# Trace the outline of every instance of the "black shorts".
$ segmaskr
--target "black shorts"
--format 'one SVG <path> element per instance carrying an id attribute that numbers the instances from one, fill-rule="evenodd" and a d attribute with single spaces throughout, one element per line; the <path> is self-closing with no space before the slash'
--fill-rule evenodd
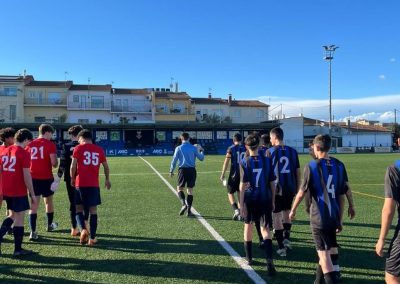
<path id="1" fill-rule="evenodd" d="M 283 211 L 291 210 L 292 203 L 294 198 L 294 195 L 286 195 L 284 196 L 280 195 L 276 195 L 275 198 L 275 208 L 273 212 L 276 213 Z"/>
<path id="2" fill-rule="evenodd" d="M 336 236 L 336 229 L 332 230 L 325 230 L 312 227 L 311 228 L 313 237 L 316 248 L 319 251 L 324 251 L 329 250 L 332 248 L 338 247 Z"/>
<path id="3" fill-rule="evenodd" d="M 227 181 L 227 190 L 229 194 L 234 194 L 234 193 L 239 191 L 240 179 L 240 177 L 239 176 L 234 174 L 232 175 L 230 174 Z"/>
<path id="4" fill-rule="evenodd" d="M 179 168 L 178 173 L 178 186 L 180 187 L 184 187 L 193 188 L 195 185 L 197 175 L 196 170 L 197 169 L 190 167 L 192 168 Z"/>
<path id="5" fill-rule="evenodd" d="M 50 189 L 52 184 L 54 180 L 52 177 L 52 179 L 48 179 L 44 180 L 40 179 L 32 179 L 35 196 L 38 196 L 47 197 L 51 196 L 55 193 Z"/>
<path id="6" fill-rule="evenodd" d="M 246 224 L 250 224 L 250 223 L 259 221 L 261 227 L 265 227 L 272 228 L 272 212 L 271 207 L 270 205 L 269 207 L 267 202 L 262 202 L 258 200 L 246 200 L 245 198 L 244 202 L 244 206 L 246 207 L 247 214 L 244 216 L 242 216 Z"/>
<path id="7" fill-rule="evenodd" d="M 22 212 L 27 210 L 30 209 L 29 200 L 28 201 L 28 196 L 18 197 L 13 197 L 3 196 L 4 199 L 7 205 L 7 209 L 16 212 Z"/>
<path id="8" fill-rule="evenodd" d="M 393 238 L 390 244 L 387 257 L 386 260 L 385 267 L 385 271 L 392 275 L 396 277 L 400 277 L 400 240 L 399 227 L 397 227 Z"/>
<path id="9" fill-rule="evenodd" d="M 99 187 L 79 187 L 81 188 L 76 188 L 75 193 L 75 199 L 76 205 L 82 205 L 86 208 L 96 206 L 101 204 L 100 189 Z"/>

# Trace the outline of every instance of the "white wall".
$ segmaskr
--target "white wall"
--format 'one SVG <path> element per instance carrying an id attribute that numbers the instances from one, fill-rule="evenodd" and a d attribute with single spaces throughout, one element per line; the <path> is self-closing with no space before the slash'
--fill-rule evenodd
<path id="1" fill-rule="evenodd" d="M 96 120 L 100 119 L 105 123 L 109 123 L 111 120 L 111 115 L 109 111 L 103 111 L 83 110 L 77 111 L 73 110 L 69 110 L 68 113 L 67 122 L 70 123 L 78 123 L 78 119 L 89 119 L 89 123 L 96 123 Z"/>
<path id="2" fill-rule="evenodd" d="M 358 133 L 347 134 L 343 135 L 342 145 L 346 147 L 348 146 L 359 147 L 364 147 L 379 146 L 381 145 L 386 147 L 387 146 L 392 146 L 392 137 L 391 133 L 381 132 L 377 132 L 375 133 Z"/>
<path id="3" fill-rule="evenodd" d="M 280 124 L 281 123 L 280 127 L 281 127 L 284 133 L 284 142 L 285 144 L 294 148 L 300 153 L 304 152 L 303 151 L 304 140 L 303 117 L 295 117 L 291 118 L 287 118 L 279 120 Z"/>
<path id="4" fill-rule="evenodd" d="M 196 112 L 200 111 L 201 114 L 200 119 L 202 115 L 207 113 L 209 116 L 214 114 L 218 115 L 221 109 L 223 118 L 227 116 L 231 118 L 233 123 L 259 123 L 268 120 L 268 107 L 231 107 L 225 104 L 194 104 Z M 240 109 L 240 116 L 235 117 L 235 111 Z M 257 111 L 260 110 L 262 114 L 261 118 L 257 116 Z M 197 116 L 199 119 L 198 115 Z"/>

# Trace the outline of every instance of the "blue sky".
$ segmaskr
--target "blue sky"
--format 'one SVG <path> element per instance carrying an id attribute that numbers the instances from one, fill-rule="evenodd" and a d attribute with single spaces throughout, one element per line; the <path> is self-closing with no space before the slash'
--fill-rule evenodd
<path id="1" fill-rule="evenodd" d="M 388 121 L 393 120 L 393 108 L 400 108 L 400 24 L 398 18 L 400 1 L 354 0 L 330 0 L 284 1 L 256 0 L 252 1 L 232 0 L 170 0 L 106 1 L 102 0 L 36 1 L 21 0 L 2 2 L 0 58 L 0 74 L 20 74 L 25 69 L 38 80 L 64 80 L 64 72 L 68 71 L 67 78 L 77 83 L 86 83 L 89 76 L 93 84 L 104 84 L 114 82 L 114 87 L 168 87 L 172 77 L 179 82 L 180 89 L 195 97 L 206 97 L 210 87 L 214 97 L 226 97 L 231 92 L 236 99 L 262 99 L 278 111 L 281 103 L 284 114 L 291 116 L 301 113 L 307 116 L 328 120 L 328 65 L 323 59 L 322 45 L 333 44 L 340 46 L 333 61 L 332 78 L 333 113 L 336 119 L 344 119 L 351 112 L 352 119 L 363 117 Z"/>

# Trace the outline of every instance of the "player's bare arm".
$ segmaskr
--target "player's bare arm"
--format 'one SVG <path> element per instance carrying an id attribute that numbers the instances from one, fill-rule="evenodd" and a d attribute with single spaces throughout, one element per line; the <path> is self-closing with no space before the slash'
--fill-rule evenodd
<path id="1" fill-rule="evenodd" d="M 354 218 L 356 214 L 355 209 L 353 198 L 351 188 L 348 182 L 346 182 L 346 185 L 348 189 L 346 193 L 346 197 L 348 202 L 348 216 L 351 220 L 352 219 Z"/>
<path id="2" fill-rule="evenodd" d="M 36 197 L 34 193 L 31 174 L 29 168 L 24 168 L 23 171 L 24 178 L 24 182 L 27 188 L 31 198 L 32 203 L 36 203 L 37 201 Z"/>
<path id="3" fill-rule="evenodd" d="M 297 168 L 296 171 L 296 180 L 297 184 L 296 188 L 297 192 L 300 190 L 301 182 L 301 172 L 300 168 Z"/>
<path id="4" fill-rule="evenodd" d="M 76 173 L 77 167 L 77 159 L 75 158 L 73 158 L 71 163 L 70 172 L 71 180 L 71 184 L 74 188 L 75 186 Z"/>
<path id="5" fill-rule="evenodd" d="M 384 255 L 383 251 L 385 243 L 385 240 L 391 225 L 395 212 L 396 205 L 396 201 L 394 199 L 390 198 L 385 198 L 385 199 L 382 211 L 381 224 L 381 228 L 379 238 L 376 244 L 376 252 L 378 256 L 383 257 Z"/>
<path id="6" fill-rule="evenodd" d="M 227 154 L 224 161 L 222 171 L 220 178 L 221 181 L 223 181 L 225 177 L 226 170 L 228 166 L 231 159 L 231 155 Z"/>
<path id="7" fill-rule="evenodd" d="M 58 162 L 57 155 L 55 154 L 50 154 L 50 158 L 51 162 L 53 168 L 57 168 L 58 166 Z"/>
<path id="8" fill-rule="evenodd" d="M 107 161 L 104 161 L 102 164 L 103 166 L 105 178 L 105 185 L 106 189 L 110 190 L 111 188 L 111 183 L 109 179 L 109 171 L 110 173 L 109 167 Z"/>
<path id="9" fill-rule="evenodd" d="M 305 197 L 305 193 L 304 191 L 300 189 L 296 195 L 295 201 L 294 202 L 292 206 L 292 208 L 289 214 L 289 218 L 292 220 L 294 220 L 295 219 L 297 207 L 299 206 L 301 202 L 304 198 Z"/>

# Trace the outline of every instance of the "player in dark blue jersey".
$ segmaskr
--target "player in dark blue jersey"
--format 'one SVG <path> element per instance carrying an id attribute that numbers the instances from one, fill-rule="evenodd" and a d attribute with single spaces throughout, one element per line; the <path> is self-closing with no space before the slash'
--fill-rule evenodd
<path id="1" fill-rule="evenodd" d="M 286 256 L 286 249 L 291 247 L 290 240 L 291 222 L 289 218 L 289 214 L 292 204 L 294 196 L 295 196 L 300 185 L 301 175 L 299 160 L 297 151 L 293 148 L 285 145 L 283 141 L 284 133 L 282 129 L 277 127 L 270 130 L 270 138 L 272 147 L 268 149 L 267 155 L 271 157 L 275 174 L 277 178 L 276 183 L 276 188 L 275 209 L 273 213 L 273 224 L 275 232 L 275 236 L 278 243 L 278 248 L 277 252 L 281 257 Z"/>
<path id="2" fill-rule="evenodd" d="M 247 260 L 250 265 L 252 262 L 252 223 L 259 221 L 261 226 L 261 231 L 264 238 L 264 247 L 266 255 L 268 275 L 274 275 L 276 272 L 273 262 L 272 249 L 272 236 L 271 232 L 272 220 L 272 212 L 274 204 L 275 180 L 275 176 L 273 171 L 271 159 L 259 153 L 259 137 L 255 134 L 251 134 L 246 137 L 245 143 L 248 153 L 241 163 L 240 172 L 241 179 L 240 188 L 240 194 L 241 214 L 245 222 L 244 229 L 244 246 Z"/>
<path id="3" fill-rule="evenodd" d="M 380 233 L 376 246 L 376 253 L 383 258 L 384 255 L 383 250 L 386 237 L 391 226 L 396 209 L 398 212 L 398 216 L 397 225 L 392 239 L 389 248 L 387 255 L 385 267 L 385 277 L 386 283 L 400 283 L 400 233 L 400 205 L 400 159 L 392 165 L 388 167 L 385 176 L 385 199 L 382 211 L 382 221 Z M 397 141 L 400 146 L 400 137 Z"/>
<path id="4" fill-rule="evenodd" d="M 242 143 L 242 136 L 240 133 L 236 133 L 233 138 L 233 144 L 227 150 L 226 156 L 223 165 L 220 180 L 224 183 L 226 171 L 230 161 L 230 170 L 228 179 L 226 185 L 228 193 L 228 200 L 234 211 L 233 220 L 240 220 L 240 214 L 239 207 L 235 199 L 235 192 L 239 193 L 240 175 L 240 162 L 244 157 L 246 150 L 245 146 Z"/>
<path id="5" fill-rule="evenodd" d="M 262 134 L 260 138 L 260 145 L 261 143 L 259 150 L 265 153 L 266 153 L 268 149 L 270 146 L 270 138 L 268 134 Z"/>
<path id="6" fill-rule="evenodd" d="M 293 220 L 295 217 L 297 208 L 304 197 L 307 196 L 310 206 L 309 210 L 312 233 L 319 258 L 319 263 L 317 270 L 315 284 L 323 283 L 324 279 L 326 284 L 337 283 L 337 279 L 331 258 L 331 248 L 337 247 L 336 233 L 342 231 L 342 220 L 344 201 L 344 194 L 348 187 L 348 182 L 346 170 L 344 164 L 338 160 L 328 155 L 329 150 L 331 146 L 331 137 L 328 135 L 318 135 L 314 138 L 313 145 L 313 149 L 317 159 L 310 162 L 304 167 L 304 176 L 303 181 L 297 194 L 289 216 Z"/>

